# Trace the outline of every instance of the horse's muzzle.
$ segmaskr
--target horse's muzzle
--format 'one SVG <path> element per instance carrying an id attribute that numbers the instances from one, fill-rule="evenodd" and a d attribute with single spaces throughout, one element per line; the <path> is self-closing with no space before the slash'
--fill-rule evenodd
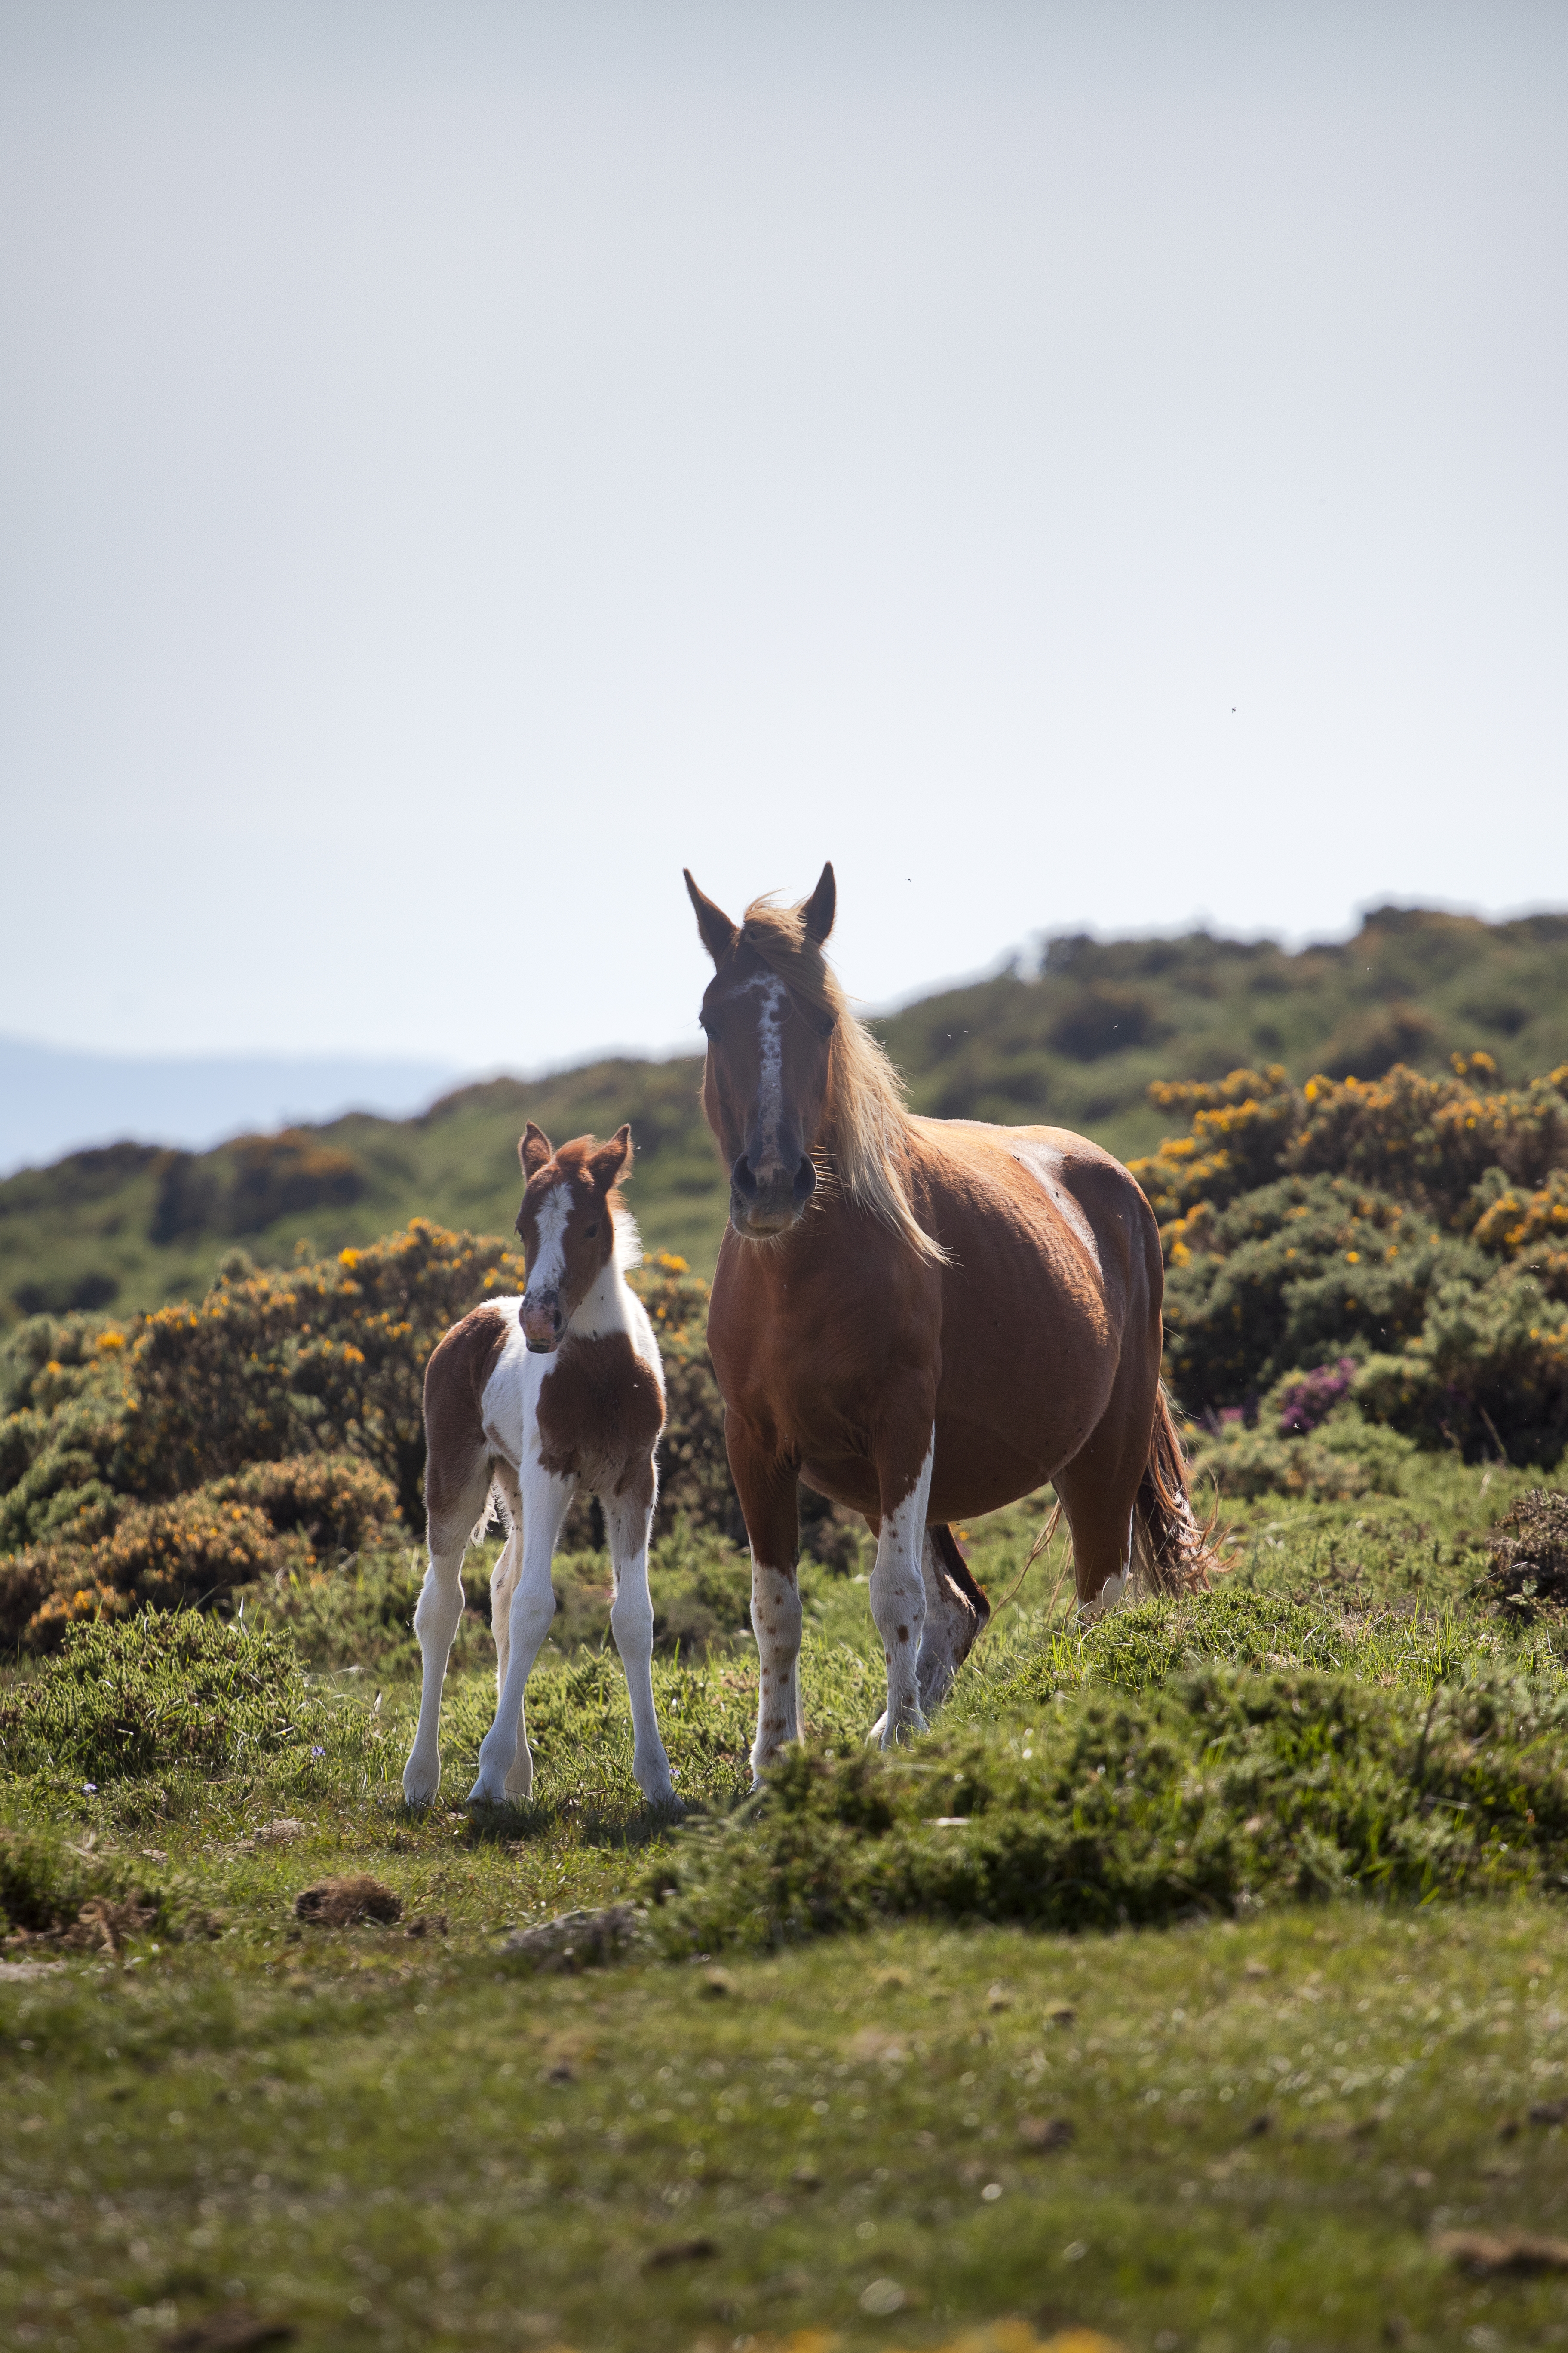
<path id="1" fill-rule="evenodd" d="M 788 1229 L 799 1218 L 816 1187 L 816 1170 L 809 1155 L 802 1155 L 794 1172 L 776 1163 L 765 1176 L 758 1177 L 743 1152 L 731 1166 L 731 1223 L 739 1233 L 751 1238 L 768 1238 Z"/>
<path id="2" fill-rule="evenodd" d="M 565 1320 L 556 1293 L 524 1295 L 520 1313 L 520 1321 L 526 1345 L 531 1353 L 552 1354 L 558 1346 L 565 1330 Z"/>

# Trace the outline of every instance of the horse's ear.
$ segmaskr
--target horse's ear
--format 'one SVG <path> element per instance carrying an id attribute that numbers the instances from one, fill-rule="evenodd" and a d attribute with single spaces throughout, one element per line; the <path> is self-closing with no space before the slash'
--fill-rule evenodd
<path id="1" fill-rule="evenodd" d="M 587 1163 L 588 1171 L 596 1188 L 605 1193 L 629 1168 L 633 1155 L 630 1124 L 623 1124 L 613 1137 L 591 1155 Z"/>
<path id="2" fill-rule="evenodd" d="M 802 913 L 806 937 L 818 945 L 826 941 L 832 930 L 836 911 L 836 881 L 831 861 L 826 863 L 815 891 L 804 904 Z"/>
<path id="3" fill-rule="evenodd" d="M 527 1124 L 524 1135 L 519 1141 L 518 1155 L 525 1183 L 553 1157 L 553 1148 L 545 1134 L 531 1120 Z"/>
<path id="4" fill-rule="evenodd" d="M 685 881 L 697 918 L 700 936 L 716 965 L 721 964 L 733 949 L 738 934 L 737 927 L 717 904 L 706 897 L 696 883 L 689 870 L 683 870 Z"/>

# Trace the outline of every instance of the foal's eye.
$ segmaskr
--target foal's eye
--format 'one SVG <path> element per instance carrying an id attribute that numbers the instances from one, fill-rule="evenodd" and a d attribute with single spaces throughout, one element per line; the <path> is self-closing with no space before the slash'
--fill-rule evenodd
<path id="1" fill-rule="evenodd" d="M 598 1221 L 595 1221 L 586 1226 L 584 1229 L 584 1239 L 592 1239 L 596 1237 L 599 1230 Z"/>

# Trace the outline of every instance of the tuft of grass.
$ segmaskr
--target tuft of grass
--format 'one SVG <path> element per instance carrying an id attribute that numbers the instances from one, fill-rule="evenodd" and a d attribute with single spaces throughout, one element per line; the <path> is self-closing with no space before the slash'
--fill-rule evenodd
<path id="1" fill-rule="evenodd" d="M 0 1771 L 10 1777 L 79 1775 L 89 1788 L 168 1771 L 221 1772 L 248 1757 L 282 1757 L 304 1748 L 324 1755 L 331 1712 L 312 1694 L 293 1647 L 278 1635 L 225 1623 L 200 1612 L 147 1610 L 131 1620 L 84 1620 L 68 1628 L 62 1651 L 0 1693 Z"/>

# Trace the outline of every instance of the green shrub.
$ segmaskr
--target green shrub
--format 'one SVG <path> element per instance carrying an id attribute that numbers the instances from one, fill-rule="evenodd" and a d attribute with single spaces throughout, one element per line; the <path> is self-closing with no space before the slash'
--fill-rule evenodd
<path id="1" fill-rule="evenodd" d="M 309 1693 L 294 1648 L 280 1636 L 247 1630 L 195 1611 L 150 1609 L 122 1622 L 94 1620 L 68 1625 L 61 1650 L 35 1673 L 0 1691 L 0 1771 L 16 1776 L 66 1773 L 100 1786 L 180 1767 L 217 1773 L 249 1755 L 272 1754 L 321 1736 L 326 1711 Z"/>
<path id="2" fill-rule="evenodd" d="M 1007 1743 L 963 1735 L 922 1742 L 908 1752 L 784 1753 L 763 1794 L 721 1829 L 687 1831 L 648 1880 L 654 1936 L 669 1952 L 771 1946 L 898 1916 L 1017 1923 L 1046 1930 L 1142 1924 L 1352 1889 L 1419 1897 L 1530 1883 L 1568 1885 L 1568 1697 L 1498 1680 L 1438 1690 L 1428 1703 L 1338 1676 L 1242 1674 L 1212 1668 L 1143 1697 L 1093 1692 L 1082 1701 L 1043 1702 L 1037 1721 Z"/>

